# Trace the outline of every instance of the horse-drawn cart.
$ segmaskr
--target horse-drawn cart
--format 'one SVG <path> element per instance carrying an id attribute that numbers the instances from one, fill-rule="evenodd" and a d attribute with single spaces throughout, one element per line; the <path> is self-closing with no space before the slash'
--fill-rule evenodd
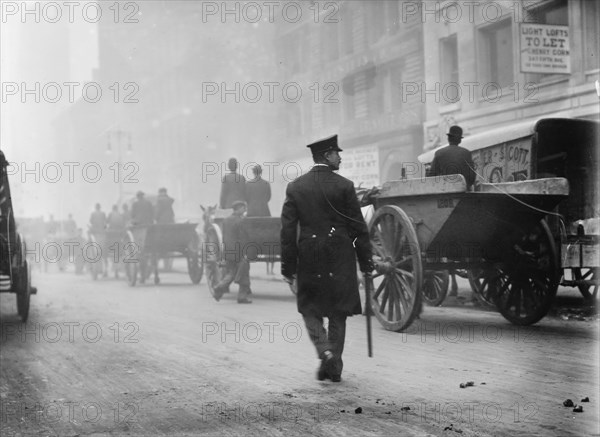
<path id="1" fill-rule="evenodd" d="M 25 240 L 16 230 L 9 184 L 6 170 L 7 162 L 1 150 L 0 152 L 0 292 L 10 292 L 16 294 L 17 302 L 17 311 L 22 321 L 26 322 L 28 318 L 31 294 L 36 294 L 37 289 L 31 286 L 31 271 L 26 256 L 27 252 Z"/>
<path id="2" fill-rule="evenodd" d="M 499 184 L 482 184 L 479 192 L 469 192 L 463 177 L 458 175 L 386 182 L 374 200 L 375 212 L 369 224 L 369 230 L 374 249 L 374 291 L 370 303 L 374 314 L 387 330 L 401 331 L 408 327 L 421 310 L 424 272 L 460 269 L 477 269 L 481 271 L 482 286 L 487 296 L 491 296 L 501 314 L 512 323 L 523 325 L 533 324 L 545 316 L 551 306 L 560 278 L 556 248 L 553 237 L 543 219 L 569 192 L 567 179 L 557 178 Z"/>
<path id="3" fill-rule="evenodd" d="M 197 223 L 178 223 L 176 224 L 157 224 L 141 226 L 135 226 L 128 229 L 123 247 L 123 261 L 129 285 L 135 286 L 139 278 L 140 283 L 144 283 L 154 271 L 154 283 L 158 284 L 160 280 L 158 273 L 158 259 L 186 258 L 188 273 L 192 283 L 197 284 L 201 281 L 203 273 L 203 258 L 201 254 L 200 237 L 196 231 Z"/>
<path id="4" fill-rule="evenodd" d="M 223 278 L 226 266 L 225 257 L 225 250 L 239 257 L 246 257 L 249 262 L 275 262 L 280 261 L 281 251 L 280 241 L 281 221 L 280 217 L 243 217 L 241 224 L 243 240 L 238 242 L 235 248 L 224 247 L 223 226 L 224 219 L 232 210 L 218 210 L 212 209 L 210 214 L 205 214 L 205 240 L 203 244 L 203 252 L 207 281 L 210 292 L 214 297 L 214 288 Z"/>
<path id="5" fill-rule="evenodd" d="M 597 121 L 563 118 L 547 118 L 519 123 L 466 137 L 460 145 L 471 151 L 479 183 L 498 183 L 554 177 L 562 177 L 568 180 L 570 191 L 568 198 L 555 209 L 556 214 L 548 216 L 548 224 L 559 254 L 559 264 L 557 268 L 561 275 L 560 284 L 564 286 L 576 286 L 587 300 L 597 297 L 600 279 L 600 220 L 598 208 L 599 146 L 599 125 Z M 427 271 L 423 295 L 428 303 L 435 305 L 443 302 L 447 288 L 447 271 Z M 474 268 L 467 271 L 459 270 L 459 275 L 468 278 L 477 300 L 484 305 L 493 305 L 492 299 L 480 288 L 483 284 L 482 271 Z M 419 156 L 419 161 L 427 167 L 432 161 L 436 150 L 431 150 Z"/>

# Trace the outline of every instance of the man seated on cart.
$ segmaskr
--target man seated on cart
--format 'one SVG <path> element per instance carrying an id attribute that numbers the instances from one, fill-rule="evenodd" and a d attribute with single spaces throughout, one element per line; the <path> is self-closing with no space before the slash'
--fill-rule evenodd
<path id="1" fill-rule="evenodd" d="M 224 278 L 214 287 L 214 297 L 218 302 L 222 296 L 226 292 L 233 281 L 239 285 L 237 302 L 241 304 L 248 304 L 253 302 L 249 297 L 251 293 L 250 284 L 249 267 L 249 262 L 244 253 L 244 242 L 245 240 L 241 224 L 247 208 L 246 202 L 238 200 L 232 203 L 233 214 L 223 220 L 223 243 L 224 257 L 226 264 Z"/>
<path id="2" fill-rule="evenodd" d="M 459 146 L 463 137 L 463 129 L 459 126 L 455 125 L 450 127 L 447 135 L 449 145 L 437 151 L 434 156 L 428 176 L 438 176 L 459 174 L 463 175 L 466 181 L 468 190 L 470 190 L 475 181 L 476 176 L 474 163 L 471 156 L 471 152 L 466 148 Z"/>
<path id="3" fill-rule="evenodd" d="M 154 208 L 151 202 L 145 198 L 144 192 L 138 191 L 136 195 L 136 201 L 132 204 L 131 213 L 131 222 L 133 226 L 139 226 L 150 225 L 154 223 Z"/>

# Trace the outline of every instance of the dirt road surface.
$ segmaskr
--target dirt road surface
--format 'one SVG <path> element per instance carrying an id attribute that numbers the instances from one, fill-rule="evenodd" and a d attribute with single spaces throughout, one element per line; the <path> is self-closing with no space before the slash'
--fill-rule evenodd
<path id="1" fill-rule="evenodd" d="M 4 436 L 220 436 L 249 435 L 282 436 L 568 436 L 599 435 L 598 320 L 576 321 L 549 316 L 533 327 L 513 327 L 498 314 L 458 305 L 428 308 L 407 333 L 387 332 L 374 320 L 374 358 L 367 358 L 364 316 L 349 318 L 342 383 L 316 381 L 317 358 L 295 306 L 295 299 L 282 281 L 264 274 L 264 265 L 253 265 L 253 305 L 239 305 L 233 292 L 216 303 L 209 294 L 205 281 L 194 287 L 183 272 L 163 274 L 161 285 L 128 286 L 123 280 L 90 278 L 69 273 L 33 273 L 39 293 L 32 297 L 29 322 L 21 324 L 16 315 L 15 295 L 1 294 L 1 340 L 0 433 Z M 567 398 L 584 407 L 580 414 L 562 404 Z M 465 382 L 473 382 L 473 386 L 459 388 Z M 464 283 L 460 294 L 468 294 Z"/>

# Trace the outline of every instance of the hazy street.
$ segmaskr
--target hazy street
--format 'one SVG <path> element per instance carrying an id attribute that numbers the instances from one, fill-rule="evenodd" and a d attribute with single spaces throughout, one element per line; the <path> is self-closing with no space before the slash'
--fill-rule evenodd
<path id="1" fill-rule="evenodd" d="M 2 436 L 151 435 L 452 435 L 456 432 L 466 436 L 598 435 L 598 321 L 565 320 L 549 316 L 533 327 L 517 328 L 507 323 L 500 315 L 464 306 L 428 308 L 406 334 L 385 331 L 374 319 L 374 358 L 367 358 L 364 316 L 349 319 L 342 383 L 318 382 L 314 374 L 318 363 L 291 294 L 279 276 L 267 277 L 263 264 L 253 264 L 253 305 L 237 305 L 234 292 L 217 303 L 210 296 L 204 278 L 199 286 L 193 286 L 179 263 L 174 273 L 162 273 L 160 285 L 128 286 L 125 281 L 106 278 L 93 282 L 88 274 L 79 277 L 69 272 L 33 273 L 39 294 L 32 297 L 29 321 L 23 326 L 16 315 L 15 295 L 1 294 L 2 335 L 1 339 L 1 431 Z M 578 414 L 561 404 L 568 397 L 585 409 Z M 470 381 L 475 385 L 462 389 L 458 385 Z M 460 295 L 469 295 L 464 285 Z M 589 396 L 589 404 L 579 401 Z"/>

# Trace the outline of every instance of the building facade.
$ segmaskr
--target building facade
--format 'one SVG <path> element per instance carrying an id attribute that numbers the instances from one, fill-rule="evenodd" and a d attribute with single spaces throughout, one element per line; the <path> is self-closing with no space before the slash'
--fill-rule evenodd
<path id="1" fill-rule="evenodd" d="M 543 117 L 567 117 L 599 120 L 599 98 L 597 83 L 600 78 L 599 59 L 600 4 L 594 1 L 580 0 L 525 0 L 505 2 L 486 1 L 476 2 L 444 1 L 423 5 L 425 65 L 425 80 L 410 91 L 420 94 L 426 112 L 424 125 L 425 151 L 444 144 L 448 127 L 453 124 L 460 124 L 468 135 Z"/>
<path id="2" fill-rule="evenodd" d="M 285 22 L 278 27 L 276 38 L 276 58 L 285 84 L 297 84 L 307 97 L 297 102 L 286 102 L 280 112 L 278 136 L 282 145 L 280 157 L 286 160 L 299 160 L 304 168 L 311 163 L 303 146 L 321 137 L 337 132 L 343 153 L 340 173 L 352 179 L 357 185 L 370 186 L 401 177 L 405 163 L 414 161 L 422 148 L 423 134 L 424 108 L 418 96 L 403 96 L 401 83 L 421 81 L 424 73 L 423 27 L 419 16 L 405 14 L 406 7 L 416 3 L 401 1 L 341 1 L 305 3 L 304 19 L 295 24 Z"/>

